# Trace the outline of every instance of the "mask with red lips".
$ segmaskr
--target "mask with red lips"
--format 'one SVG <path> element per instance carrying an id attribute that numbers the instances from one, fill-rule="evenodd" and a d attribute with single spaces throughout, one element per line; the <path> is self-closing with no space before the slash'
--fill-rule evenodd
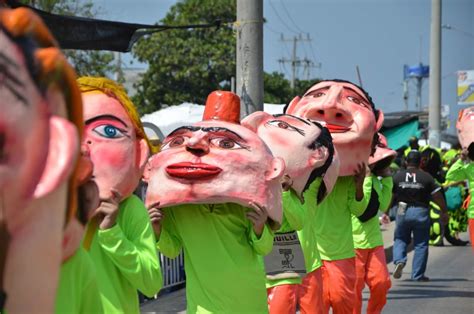
<path id="1" fill-rule="evenodd" d="M 373 147 L 373 139 L 376 132 L 382 126 L 383 120 L 383 115 L 381 111 L 376 111 L 370 98 L 361 88 L 356 85 L 346 81 L 334 80 L 330 81 L 324 81 L 314 85 L 301 97 L 296 97 L 288 106 L 286 113 L 306 118 L 317 121 L 327 127 L 330 131 L 340 159 L 340 168 L 339 175 L 342 176 L 352 175 L 357 168 L 357 165 L 362 162 L 367 163 Z"/>
<path id="2" fill-rule="evenodd" d="M 474 142 L 474 107 L 470 107 L 464 109 L 459 112 L 458 119 L 456 125 L 459 141 L 463 149 L 468 149 L 470 145 Z"/>
<path id="3" fill-rule="evenodd" d="M 282 218 L 280 178 L 283 174 L 285 166 L 282 159 L 274 157 L 266 145 L 254 132 L 238 123 L 240 112 L 240 99 L 234 93 L 218 91 L 211 93 L 207 101 L 203 121 L 176 129 L 165 138 L 160 152 L 151 157 L 146 168 L 144 177 L 148 184 L 146 203 L 147 207 L 159 202 L 161 207 L 167 207 L 186 203 L 199 204 L 237 203 L 249 208 L 249 202 L 254 202 L 266 207 L 272 220 L 280 223 Z"/>

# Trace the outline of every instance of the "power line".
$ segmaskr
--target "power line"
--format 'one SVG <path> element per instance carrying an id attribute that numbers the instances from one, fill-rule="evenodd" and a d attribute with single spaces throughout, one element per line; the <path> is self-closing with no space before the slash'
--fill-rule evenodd
<path id="1" fill-rule="evenodd" d="M 281 4 L 286 14 L 292 23 L 296 28 L 299 32 L 304 33 L 304 31 L 299 28 L 289 13 L 283 1 L 282 0 Z"/>
<path id="2" fill-rule="evenodd" d="M 279 35 L 283 33 L 278 31 L 277 31 L 271 27 L 266 23 L 264 23 L 264 26 L 268 28 L 269 32 L 270 30 L 271 32 Z"/>
<path id="3" fill-rule="evenodd" d="M 295 34 L 298 34 L 298 32 L 293 30 L 293 29 L 288 26 L 284 20 L 279 14 L 273 4 L 271 0 L 269 2 L 272 9 L 277 16 L 278 18 L 287 29 L 291 32 Z"/>

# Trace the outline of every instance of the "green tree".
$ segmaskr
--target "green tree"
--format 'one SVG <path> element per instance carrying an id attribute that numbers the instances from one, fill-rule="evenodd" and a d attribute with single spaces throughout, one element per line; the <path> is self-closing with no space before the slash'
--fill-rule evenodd
<path id="1" fill-rule="evenodd" d="M 291 91 L 290 82 L 285 78 L 283 73 L 273 72 L 270 74 L 264 73 L 264 103 L 283 104 L 287 104 L 289 100 L 291 100 L 292 95 Z"/>
<path id="2" fill-rule="evenodd" d="M 72 64 L 74 66 L 78 76 L 88 75 L 95 76 L 105 76 L 115 70 L 115 65 L 111 62 L 115 59 L 113 53 L 109 52 L 75 50 L 65 49 L 64 52 L 68 59 Z M 94 7 L 92 0 L 23 0 L 21 2 L 47 12 L 63 15 L 78 16 L 92 18 L 98 15 L 98 11 Z"/>
<path id="3" fill-rule="evenodd" d="M 230 90 L 230 78 L 235 75 L 235 55 L 236 39 L 231 28 L 227 27 L 205 29 L 173 30 L 156 33 L 141 39 L 134 47 L 133 54 L 141 62 L 146 62 L 149 66 L 141 81 L 136 85 L 137 93 L 133 99 L 142 114 L 158 110 L 164 105 L 175 105 L 187 101 L 200 104 L 204 103 L 208 94 L 212 91 L 218 89 Z M 225 22 L 235 21 L 236 15 L 236 5 L 235 0 L 183 0 L 172 6 L 166 17 L 161 20 L 159 24 L 174 25 L 197 24 L 211 23 L 219 19 Z"/>
<path id="4" fill-rule="evenodd" d="M 283 104 L 287 104 L 296 96 L 301 96 L 312 86 L 320 81 L 320 79 L 302 80 L 295 80 L 295 89 L 296 90 L 292 91 L 289 80 L 285 78 L 283 73 L 275 72 L 270 73 L 272 74 L 264 73 L 264 102 L 267 103 Z"/>

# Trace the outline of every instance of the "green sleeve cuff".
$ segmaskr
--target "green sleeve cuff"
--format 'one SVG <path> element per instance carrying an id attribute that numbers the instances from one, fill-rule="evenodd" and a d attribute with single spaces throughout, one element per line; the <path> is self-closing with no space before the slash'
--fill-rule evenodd
<path id="1" fill-rule="evenodd" d="M 118 223 L 113 226 L 113 227 L 106 229 L 99 229 L 98 231 L 98 235 L 99 243 L 102 245 L 108 246 L 112 246 L 116 245 L 118 241 L 122 239 L 124 236 L 122 230 L 118 224 Z"/>
<path id="2" fill-rule="evenodd" d="M 262 234 L 259 239 L 252 227 L 251 236 L 250 234 L 251 239 L 250 239 L 256 252 L 261 255 L 266 255 L 271 252 L 273 245 L 273 232 L 272 232 L 267 224 L 265 224 L 264 227 Z"/>

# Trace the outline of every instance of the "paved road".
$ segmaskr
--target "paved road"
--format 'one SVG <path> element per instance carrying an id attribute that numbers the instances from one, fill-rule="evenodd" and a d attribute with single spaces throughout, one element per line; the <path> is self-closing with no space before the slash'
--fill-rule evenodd
<path id="1" fill-rule="evenodd" d="M 409 280 L 411 272 L 411 263 L 413 256 L 413 252 L 409 254 L 409 259 L 403 273 L 402 278 L 398 280 L 392 278 L 392 287 L 389 292 L 387 304 L 383 312 L 388 314 L 411 313 L 422 314 L 426 313 L 433 314 L 470 314 L 474 313 L 474 254 L 470 246 L 462 247 L 454 247 L 449 245 L 442 247 L 430 247 L 428 263 L 426 275 L 431 279 L 430 282 L 413 282 Z M 367 300 L 368 293 L 364 291 L 364 300 Z M 393 271 L 393 264 L 389 264 L 389 270 Z M 466 235 L 462 235 L 466 239 Z"/>
<path id="2" fill-rule="evenodd" d="M 398 280 L 392 279 L 392 287 L 388 296 L 388 301 L 383 313 L 392 314 L 403 314 L 407 313 L 424 314 L 474 314 L 474 254 L 470 246 L 464 247 L 453 247 L 448 244 L 443 247 L 430 247 L 427 275 L 432 281 L 421 283 L 410 281 L 411 263 L 413 252 L 409 252 L 407 265 L 404 270 L 402 278 Z M 185 313 L 186 306 L 185 291 L 182 289 L 175 292 L 161 296 L 157 299 L 144 304 L 141 308 L 142 313 Z M 393 243 L 393 236 L 394 222 L 382 231 L 387 254 L 387 260 L 391 262 L 391 247 Z M 367 304 L 368 292 L 364 290 L 363 314 Z M 393 271 L 393 264 L 388 263 L 389 271 Z M 467 234 L 462 234 L 463 239 L 467 239 Z"/>

